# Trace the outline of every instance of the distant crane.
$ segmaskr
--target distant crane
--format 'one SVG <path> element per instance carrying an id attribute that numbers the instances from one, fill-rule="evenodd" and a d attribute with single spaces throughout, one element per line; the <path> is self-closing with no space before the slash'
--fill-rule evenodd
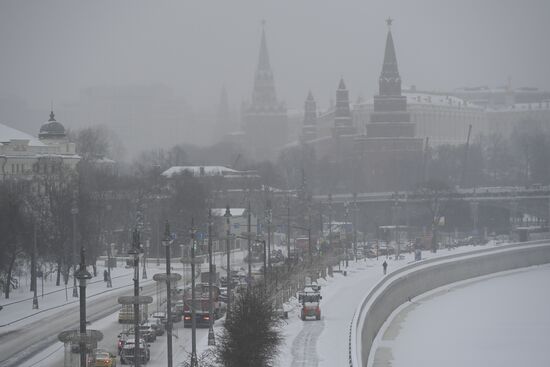
<path id="1" fill-rule="evenodd" d="M 241 153 L 238 153 L 238 154 L 236 158 L 231 166 L 232 169 L 236 169 L 236 166 L 241 157 Z"/>

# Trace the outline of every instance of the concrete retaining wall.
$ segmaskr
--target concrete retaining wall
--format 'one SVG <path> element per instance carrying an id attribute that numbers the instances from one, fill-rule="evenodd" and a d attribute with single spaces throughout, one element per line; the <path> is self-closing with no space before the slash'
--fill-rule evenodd
<path id="1" fill-rule="evenodd" d="M 546 240 L 511 245 L 432 259 L 407 266 L 391 274 L 375 286 L 363 300 L 356 311 L 350 328 L 350 367 L 367 366 L 370 351 L 374 340 L 384 322 L 394 310 L 409 299 L 444 285 L 493 273 L 541 264 L 550 263 L 550 243 Z"/>

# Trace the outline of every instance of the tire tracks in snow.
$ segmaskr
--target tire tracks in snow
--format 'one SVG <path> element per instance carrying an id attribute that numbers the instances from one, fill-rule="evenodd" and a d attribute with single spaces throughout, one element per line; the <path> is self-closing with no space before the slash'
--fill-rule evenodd
<path id="1" fill-rule="evenodd" d="M 319 321 L 303 321 L 303 327 L 302 329 L 295 338 L 292 343 L 292 348 L 291 352 L 292 356 L 292 362 L 291 367 L 317 367 L 319 363 L 318 353 L 316 348 L 318 339 L 324 328 L 324 320 L 322 319 Z"/>

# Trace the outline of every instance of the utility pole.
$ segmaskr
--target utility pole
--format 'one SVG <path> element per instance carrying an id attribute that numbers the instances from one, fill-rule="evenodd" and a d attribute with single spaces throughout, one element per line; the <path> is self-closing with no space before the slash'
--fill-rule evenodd
<path id="1" fill-rule="evenodd" d="M 231 214 L 229 205 L 227 205 L 226 210 L 224 216 L 226 219 L 226 239 L 227 261 L 227 268 L 226 266 L 227 273 L 226 277 L 227 283 L 227 299 L 226 320 L 230 319 L 231 302 L 231 281 L 230 258 L 231 249 L 230 242 L 230 220 Z"/>
<path id="2" fill-rule="evenodd" d="M 208 344 L 210 346 L 215 345 L 215 336 L 213 328 L 214 319 L 213 314 L 213 306 L 212 295 L 213 279 L 214 275 L 213 271 L 212 256 L 212 212 L 211 208 L 209 208 L 208 215 L 208 241 L 209 263 L 209 321 Z"/>
<path id="3" fill-rule="evenodd" d="M 191 237 L 191 275 L 192 279 L 191 288 L 192 297 L 191 304 L 191 310 L 192 332 L 192 345 L 191 362 L 190 367 L 196 367 L 197 362 L 196 345 L 196 315 L 195 304 L 196 300 L 195 279 L 195 235 L 196 229 L 194 225 L 194 218 L 192 218 L 191 223 L 191 227 L 190 231 Z"/>

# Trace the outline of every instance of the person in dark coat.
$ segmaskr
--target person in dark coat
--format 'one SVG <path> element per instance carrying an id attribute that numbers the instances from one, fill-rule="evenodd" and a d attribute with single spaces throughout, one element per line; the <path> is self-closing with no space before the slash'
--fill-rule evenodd
<path id="1" fill-rule="evenodd" d="M 104 276 L 104 281 L 107 282 L 108 280 L 108 271 L 106 270 L 105 269 L 103 274 Z"/>
<path id="2" fill-rule="evenodd" d="M 382 265 L 383 267 L 383 274 L 386 275 L 387 269 L 388 264 L 387 263 L 385 260 Z"/>

